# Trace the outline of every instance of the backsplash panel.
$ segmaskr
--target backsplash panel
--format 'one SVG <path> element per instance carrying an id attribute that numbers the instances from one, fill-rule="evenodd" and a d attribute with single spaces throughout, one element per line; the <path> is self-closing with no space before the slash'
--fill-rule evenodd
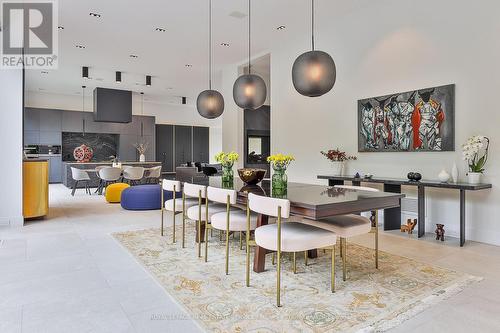
<path id="1" fill-rule="evenodd" d="M 62 161 L 75 161 L 73 154 L 73 150 L 80 145 L 84 144 L 93 149 L 93 155 L 92 162 L 110 161 L 110 156 L 116 156 L 118 151 L 119 143 L 119 134 L 88 133 L 74 132 L 62 132 Z"/>

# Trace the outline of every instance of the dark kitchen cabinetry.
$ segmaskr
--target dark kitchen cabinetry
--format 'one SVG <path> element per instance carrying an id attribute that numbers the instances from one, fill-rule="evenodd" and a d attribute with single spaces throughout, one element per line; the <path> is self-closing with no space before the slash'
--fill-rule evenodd
<path id="1" fill-rule="evenodd" d="M 62 181 L 62 161 L 61 156 L 52 156 L 50 157 L 49 158 L 49 183 L 61 183 Z"/>
<path id="2" fill-rule="evenodd" d="M 193 161 L 192 154 L 192 126 L 177 126 L 177 124 L 174 128 L 175 142 L 175 167 L 179 166 L 182 164 Z"/>
<path id="3" fill-rule="evenodd" d="M 162 172 L 174 172 L 174 125 L 156 125 L 156 162 L 162 162 Z"/>
<path id="4" fill-rule="evenodd" d="M 209 152 L 209 127 L 193 127 L 193 161 L 205 163 L 208 163 L 210 159 Z"/>

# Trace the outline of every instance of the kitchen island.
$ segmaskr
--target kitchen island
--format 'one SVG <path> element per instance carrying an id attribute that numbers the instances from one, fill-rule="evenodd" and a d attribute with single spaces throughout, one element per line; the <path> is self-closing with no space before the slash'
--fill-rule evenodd
<path id="1" fill-rule="evenodd" d="M 112 162 L 87 162 L 83 163 L 75 162 L 63 162 L 63 175 L 62 179 L 63 183 L 66 187 L 71 188 L 74 186 L 74 181 L 72 177 L 71 170 L 71 166 L 80 169 L 89 170 L 88 174 L 91 179 L 89 183 L 89 187 L 97 187 L 99 183 L 99 179 L 95 171 L 96 167 L 101 166 L 112 166 Z M 121 162 L 122 167 L 127 165 L 134 166 L 140 166 L 146 168 L 161 166 L 161 162 L 141 162 L 134 161 L 130 162 Z M 78 187 L 83 187 L 85 184 L 79 184 Z"/>

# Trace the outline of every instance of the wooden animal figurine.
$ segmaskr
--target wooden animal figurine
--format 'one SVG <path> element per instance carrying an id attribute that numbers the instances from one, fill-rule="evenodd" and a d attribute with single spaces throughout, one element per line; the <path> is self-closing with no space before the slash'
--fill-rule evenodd
<path id="1" fill-rule="evenodd" d="M 407 224 L 405 225 L 401 225 L 401 232 L 407 232 L 408 234 L 412 234 L 415 227 L 417 223 L 417 219 L 415 219 L 412 221 L 411 219 L 407 219 Z"/>
<path id="2" fill-rule="evenodd" d="M 442 224 L 436 224 L 437 227 L 435 231 L 436 235 L 436 240 L 439 240 L 444 241 L 444 233 L 445 235 L 444 225 Z"/>

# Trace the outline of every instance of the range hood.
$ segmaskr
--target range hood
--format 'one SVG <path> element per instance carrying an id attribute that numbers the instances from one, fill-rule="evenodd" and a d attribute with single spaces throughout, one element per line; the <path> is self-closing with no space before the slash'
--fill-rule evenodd
<path id="1" fill-rule="evenodd" d="M 96 87 L 93 92 L 94 110 L 94 121 L 99 122 L 128 123 L 132 122 L 132 92 L 130 91 Z"/>

